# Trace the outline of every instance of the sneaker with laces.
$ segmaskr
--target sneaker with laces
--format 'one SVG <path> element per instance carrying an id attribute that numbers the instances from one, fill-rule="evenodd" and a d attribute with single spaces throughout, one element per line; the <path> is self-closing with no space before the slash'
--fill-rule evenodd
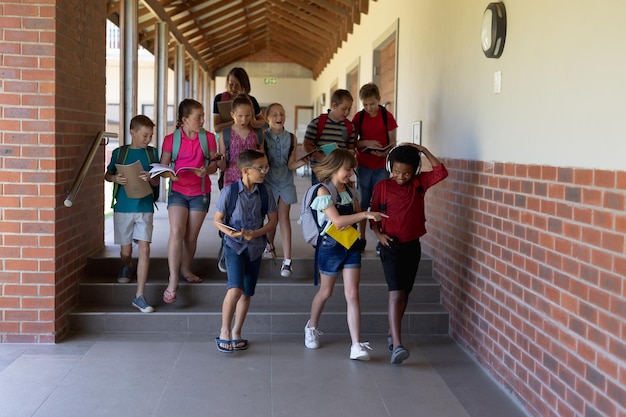
<path id="1" fill-rule="evenodd" d="M 370 359 L 370 356 L 367 350 L 371 350 L 373 349 L 369 346 L 369 342 L 359 342 L 351 345 L 350 358 L 352 360 L 357 360 L 366 361 Z"/>
<path id="2" fill-rule="evenodd" d="M 267 243 L 266 247 L 263 254 L 263 259 L 274 259 L 275 257 L 275 249 L 273 245 L 269 243 Z"/>
<path id="3" fill-rule="evenodd" d="M 319 337 L 322 333 L 317 329 L 313 327 L 309 327 L 309 323 L 308 321 L 304 329 L 305 335 L 305 346 L 310 349 L 315 349 L 319 348 Z"/>
<path id="4" fill-rule="evenodd" d="M 148 304 L 144 296 L 143 295 L 136 298 L 132 301 L 132 305 L 138 309 L 143 313 L 150 313 L 154 312 L 154 308 Z"/>
<path id="5" fill-rule="evenodd" d="M 122 266 L 122 267 L 118 275 L 117 280 L 118 283 L 126 283 L 130 282 L 132 275 L 132 268 L 127 266 Z"/>
<path id="6" fill-rule="evenodd" d="M 281 276 L 284 277 L 290 277 L 292 273 L 291 262 L 291 260 L 284 260 L 281 267 Z"/>

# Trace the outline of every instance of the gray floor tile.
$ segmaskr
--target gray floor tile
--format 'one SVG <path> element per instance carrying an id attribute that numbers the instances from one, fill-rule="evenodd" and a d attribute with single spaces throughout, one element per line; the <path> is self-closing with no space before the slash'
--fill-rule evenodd
<path id="1" fill-rule="evenodd" d="M 55 345 L 0 345 L 0 362 L 8 363 L 0 372 L 0 414 L 9 416 L 50 417 L 134 417 L 171 416 L 202 417 L 244 415 L 263 417 L 353 416 L 366 417 L 467 417 L 524 416 L 523 411 L 448 337 L 407 337 L 404 342 L 412 356 L 401 365 L 390 365 L 385 336 L 376 336 L 369 341 L 374 348 L 369 362 L 349 361 L 350 340 L 346 335 L 324 335 L 321 349 L 311 350 L 303 347 L 303 334 L 281 335 L 249 334 L 250 349 L 225 355 L 215 349 L 214 334 L 103 334 L 85 336 L 70 335 L 65 342 Z"/>

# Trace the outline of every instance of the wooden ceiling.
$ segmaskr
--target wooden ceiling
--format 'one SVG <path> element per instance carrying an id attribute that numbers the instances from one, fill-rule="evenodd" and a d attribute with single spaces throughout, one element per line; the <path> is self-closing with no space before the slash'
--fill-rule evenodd
<path id="1" fill-rule="evenodd" d="M 220 69 L 259 52 L 266 52 L 283 57 L 285 62 L 295 63 L 312 71 L 313 78 L 317 78 L 352 31 L 355 24 L 360 24 L 361 13 L 368 13 L 369 0 L 149 0 L 139 0 L 138 19 L 139 43 L 147 49 L 153 51 L 156 22 L 167 21 L 171 37 L 169 43 L 171 63 L 176 45 L 184 43 L 188 60 L 195 59 L 212 75 Z M 119 22 L 120 0 L 108 0 L 108 16 L 115 24 Z"/>

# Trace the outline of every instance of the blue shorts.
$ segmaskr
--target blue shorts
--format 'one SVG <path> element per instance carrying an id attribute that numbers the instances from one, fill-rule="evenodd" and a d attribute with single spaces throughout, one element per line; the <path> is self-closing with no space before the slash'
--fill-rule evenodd
<path id="1" fill-rule="evenodd" d="M 319 245 L 318 252 L 318 265 L 320 274 L 336 277 L 337 273 L 343 269 L 352 269 L 361 267 L 361 255 L 359 249 L 347 249 L 343 246 L 335 241 L 331 236 L 324 235 Z"/>
<path id="2" fill-rule="evenodd" d="M 412 291 L 417 273 L 421 256 L 421 247 L 419 239 L 408 242 L 395 244 L 390 247 L 381 246 L 380 256 L 389 291 L 404 291 L 408 294 Z"/>
<path id="3" fill-rule="evenodd" d="M 227 245 L 224 245 L 224 251 L 227 273 L 227 289 L 236 288 L 243 290 L 243 294 L 250 297 L 254 295 L 257 281 L 261 264 L 262 256 L 251 262 L 247 248 L 240 256 L 231 248 Z"/>
<path id="4" fill-rule="evenodd" d="M 187 196 L 178 192 L 172 191 L 168 197 L 168 202 L 167 207 L 174 206 L 186 207 L 190 211 L 202 211 L 206 213 L 208 212 L 209 208 L 211 194 L 200 195 L 198 196 Z"/>

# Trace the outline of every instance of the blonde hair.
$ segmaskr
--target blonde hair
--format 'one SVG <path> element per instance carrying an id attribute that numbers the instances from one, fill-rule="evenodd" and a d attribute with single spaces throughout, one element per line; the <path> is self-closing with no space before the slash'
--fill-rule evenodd
<path id="1" fill-rule="evenodd" d="M 333 174 L 337 172 L 340 168 L 353 169 L 357 167 L 357 161 L 353 153 L 345 149 L 336 149 L 324 158 L 322 162 L 313 167 L 313 170 L 320 183 L 325 183 L 331 180 Z"/>
<path id="2" fill-rule="evenodd" d="M 284 110 L 284 106 L 281 104 L 277 102 L 274 102 L 270 104 L 265 108 L 263 113 L 264 119 L 267 119 L 269 115 L 269 113 L 272 108 L 272 107 L 279 106 Z"/>

